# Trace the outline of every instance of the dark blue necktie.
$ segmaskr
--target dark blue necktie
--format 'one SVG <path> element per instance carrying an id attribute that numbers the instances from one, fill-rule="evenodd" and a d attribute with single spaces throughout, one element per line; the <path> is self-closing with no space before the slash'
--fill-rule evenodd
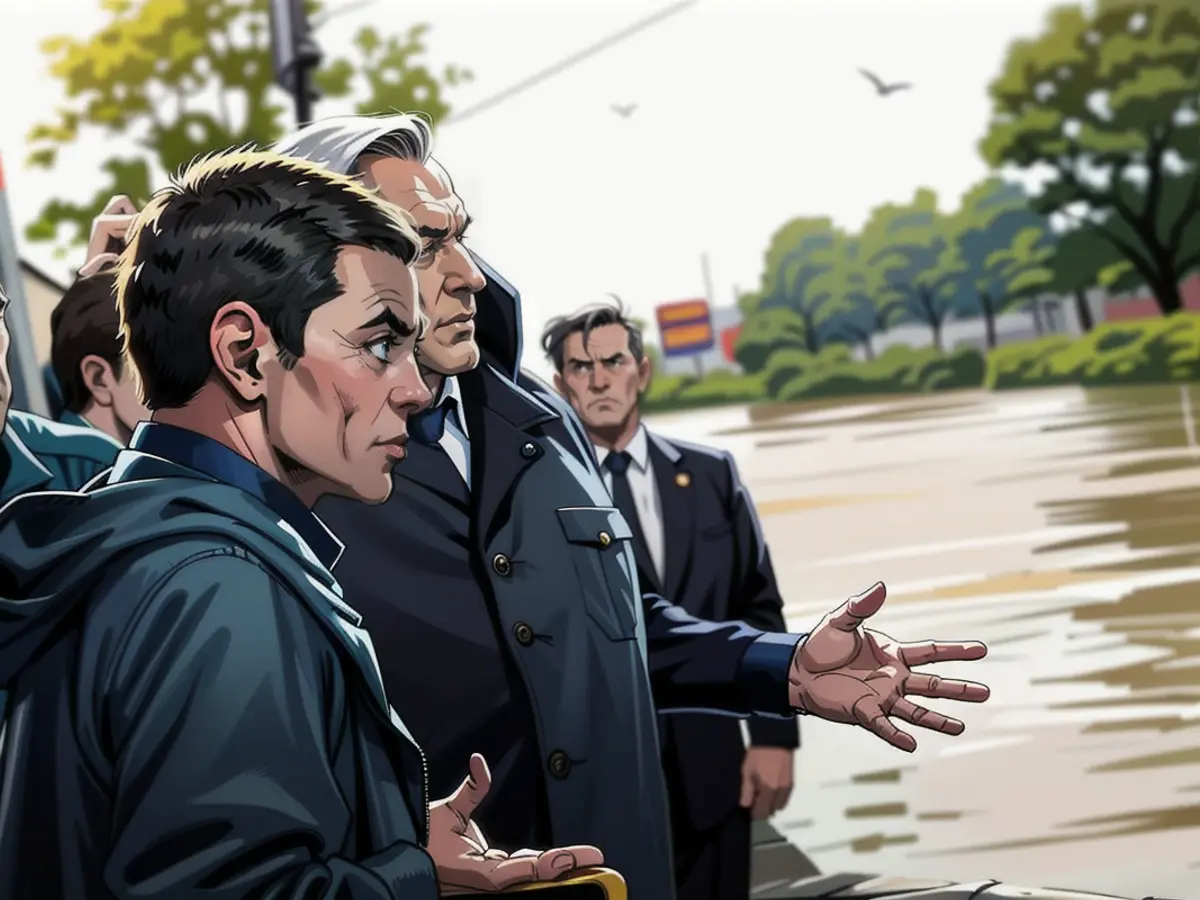
<path id="1" fill-rule="evenodd" d="M 448 397 L 436 406 L 429 408 L 409 417 L 408 422 L 408 431 L 411 438 L 419 443 L 427 445 L 435 445 L 439 443 L 445 431 L 445 424 L 447 416 L 454 407 L 455 402 L 453 398 Z"/>
<path id="2" fill-rule="evenodd" d="M 627 451 L 609 452 L 602 465 L 612 474 L 612 493 L 614 502 L 629 526 L 633 536 L 635 556 L 637 560 L 644 590 L 659 590 L 656 574 L 649 553 L 648 547 L 627 474 L 632 462 L 632 456 Z"/>

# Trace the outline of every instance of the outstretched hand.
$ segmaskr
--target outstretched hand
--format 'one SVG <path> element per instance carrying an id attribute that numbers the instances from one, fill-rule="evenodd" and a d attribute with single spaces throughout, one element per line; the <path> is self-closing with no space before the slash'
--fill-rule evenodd
<path id="1" fill-rule="evenodd" d="M 520 850 L 511 854 L 492 849 L 473 818 L 476 809 L 491 788 L 490 772 L 483 756 L 474 753 L 469 764 L 469 775 L 452 795 L 430 806 L 428 851 L 436 866 L 440 893 L 444 895 L 499 891 L 524 883 L 552 881 L 567 877 L 579 869 L 598 866 L 603 863 L 602 852 L 596 847 L 581 845 L 544 850 Z"/>
<path id="2" fill-rule="evenodd" d="M 788 675 L 792 707 L 831 721 L 860 725 L 897 748 L 912 753 L 918 744 L 912 735 L 895 726 L 891 718 L 950 735 L 962 734 L 965 724 L 915 703 L 907 697 L 937 698 L 979 703 L 987 700 L 991 690 L 984 684 L 913 672 L 913 667 L 932 663 L 979 660 L 988 652 L 983 642 L 926 642 L 904 643 L 863 627 L 864 621 L 880 611 L 886 598 L 886 587 L 879 582 L 869 590 L 851 598 L 823 619 L 798 646 Z"/>

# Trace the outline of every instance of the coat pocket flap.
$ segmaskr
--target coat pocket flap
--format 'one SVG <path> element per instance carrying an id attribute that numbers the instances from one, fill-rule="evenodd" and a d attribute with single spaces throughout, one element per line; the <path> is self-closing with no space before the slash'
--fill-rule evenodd
<path id="1" fill-rule="evenodd" d="M 620 510 L 610 507 L 570 507 L 556 509 L 559 520 L 567 541 L 576 544 L 594 545 L 601 547 L 608 546 L 612 541 L 632 539 L 632 530 Z"/>

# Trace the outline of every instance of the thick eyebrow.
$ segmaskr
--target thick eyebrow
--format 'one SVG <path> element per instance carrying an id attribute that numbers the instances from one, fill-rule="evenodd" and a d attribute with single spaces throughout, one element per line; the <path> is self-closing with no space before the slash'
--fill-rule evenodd
<path id="1" fill-rule="evenodd" d="M 418 235 L 422 238 L 437 241 L 441 241 L 450 237 L 450 230 L 447 228 L 439 228 L 428 226 L 420 226 L 418 229 Z M 466 232 L 473 222 L 473 218 L 468 215 L 454 233 L 455 239 L 462 239 Z"/>
<path id="2" fill-rule="evenodd" d="M 590 360 L 585 360 L 573 357 L 568 359 L 568 361 L 571 365 L 578 366 L 588 366 L 593 365 L 593 361 L 589 359 Z"/>
<path id="3" fill-rule="evenodd" d="M 385 309 L 375 317 L 359 326 L 356 330 L 365 330 L 382 325 L 386 325 L 398 335 L 405 338 L 412 336 L 416 332 L 413 327 L 400 321 L 390 309 Z"/>
<path id="4" fill-rule="evenodd" d="M 625 352 L 620 351 L 601 360 L 604 363 L 615 363 L 621 361 L 625 356 Z"/>

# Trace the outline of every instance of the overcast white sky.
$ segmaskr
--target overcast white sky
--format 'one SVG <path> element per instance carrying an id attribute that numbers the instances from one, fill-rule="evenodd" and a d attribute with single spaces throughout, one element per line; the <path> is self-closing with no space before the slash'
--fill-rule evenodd
<path id="1" fill-rule="evenodd" d="M 975 150 L 989 112 L 984 87 L 999 70 L 1009 40 L 1038 32 L 1050 0 L 701 0 L 695 6 L 521 96 L 438 132 L 436 150 L 476 219 L 473 246 L 522 290 L 529 348 L 547 318 L 613 291 L 649 320 L 657 303 L 703 295 L 700 254 L 710 254 L 716 304 L 731 303 L 734 289 L 756 285 L 770 233 L 794 215 L 828 215 L 843 226 L 858 226 L 875 204 L 906 199 L 919 184 L 933 187 L 949 202 L 986 171 Z M 365 20 L 400 31 L 415 20 L 429 21 L 432 59 L 460 62 L 475 70 L 477 80 L 454 95 L 462 109 L 671 3 L 667 0 L 435 0 L 379 0 L 330 23 L 319 34 L 328 53 L 337 52 Z M 27 129 L 62 100 L 37 45 L 53 34 L 87 35 L 103 21 L 98 0 L 0 0 L 0 84 L 4 88 L 0 136 L 13 216 L 22 227 L 51 195 L 89 196 L 102 180 L 95 169 L 115 145 L 94 134 L 51 175 L 23 169 Z M 916 88 L 882 101 L 856 71 L 862 65 L 890 80 L 914 81 Z M 19 238 L 22 256 L 66 278 L 67 262 L 54 260 L 47 245 L 29 245 Z M 610 104 L 637 102 L 638 110 L 627 120 L 612 113 Z M 349 111 L 339 104 L 325 103 L 317 115 Z M 526 362 L 545 371 L 535 351 Z"/>

